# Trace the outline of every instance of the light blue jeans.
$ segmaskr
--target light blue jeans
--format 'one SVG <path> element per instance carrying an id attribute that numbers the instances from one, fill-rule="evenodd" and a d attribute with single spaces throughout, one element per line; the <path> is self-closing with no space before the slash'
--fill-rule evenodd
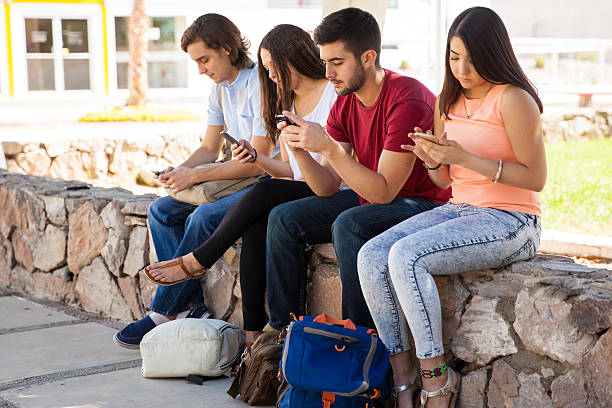
<path id="1" fill-rule="evenodd" d="M 539 217 L 523 213 L 471 206 L 466 204 L 446 204 L 412 217 L 368 241 L 360 250 L 358 256 L 358 270 L 361 288 L 380 336 L 391 355 L 409 350 L 409 336 L 411 331 L 415 342 L 416 354 L 419 359 L 432 358 L 443 354 L 441 309 L 439 295 L 432 275 L 448 275 L 472 270 L 500 268 L 515 262 L 533 257 L 539 245 L 541 226 Z"/>

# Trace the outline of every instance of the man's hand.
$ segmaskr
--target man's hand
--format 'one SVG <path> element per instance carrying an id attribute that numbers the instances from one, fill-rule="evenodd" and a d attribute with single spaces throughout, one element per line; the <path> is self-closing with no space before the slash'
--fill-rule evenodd
<path id="1" fill-rule="evenodd" d="M 299 116 L 286 111 L 282 113 L 295 122 L 298 126 L 291 125 L 282 127 L 282 131 L 281 136 L 287 145 L 291 150 L 298 149 L 303 149 L 307 151 L 322 154 L 333 145 L 333 141 L 325 131 L 318 123 L 306 121 Z"/>
<path id="2" fill-rule="evenodd" d="M 190 168 L 182 166 L 178 167 L 159 175 L 159 179 L 163 182 L 165 187 L 171 189 L 175 193 L 176 193 L 189 188 L 196 182 L 193 180 L 194 170 Z"/>

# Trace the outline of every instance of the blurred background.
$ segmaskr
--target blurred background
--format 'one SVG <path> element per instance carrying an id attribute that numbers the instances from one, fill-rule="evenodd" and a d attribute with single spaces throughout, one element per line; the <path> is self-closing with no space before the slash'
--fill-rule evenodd
<path id="1" fill-rule="evenodd" d="M 198 16 L 212 11 L 229 17 L 251 42 L 251 54 L 255 60 L 260 39 L 276 24 L 290 23 L 312 32 L 323 16 L 336 9 L 349 6 L 363 7 L 374 14 L 383 28 L 381 62 L 384 67 L 419 79 L 437 94 L 442 87 L 443 56 L 448 28 L 460 11 L 477 4 L 494 9 L 504 21 L 522 67 L 538 89 L 544 104 L 543 131 L 547 147 L 549 179 L 542 196 L 545 208 L 544 228 L 612 236 L 612 26 L 612 0 L 317 0 L 0 0 L 0 137 L 6 158 L 0 154 L 0 165 L 14 172 L 81 180 L 100 186 L 121 186 L 137 193 L 152 192 L 163 194 L 146 170 L 179 163 L 197 146 L 206 122 L 207 99 L 212 82 L 198 74 L 196 66 L 180 48 L 180 38 L 185 28 Z M 147 107 L 187 111 L 184 122 L 94 123 L 103 120 L 99 112 L 123 106 L 132 94 L 128 89 L 128 77 L 137 70 L 127 68 L 132 57 L 128 44 L 135 33 L 129 29 L 129 17 L 137 13 L 146 24 L 142 43 L 149 49 L 140 53 L 145 69 L 141 70 L 145 89 L 139 98 Z M 178 115 L 162 113 L 157 120 L 175 120 Z M 92 114 L 94 124 L 77 121 L 86 114 Z M 147 114 L 137 113 L 147 121 Z"/>
<path id="2" fill-rule="evenodd" d="M 522 65 L 530 78 L 540 90 L 547 104 L 577 103 L 581 92 L 600 90 L 597 95 L 593 94 L 591 103 L 612 103 L 612 94 L 603 93 L 612 85 L 612 31 L 609 20 L 612 10 L 612 2 L 605 0 L 584 0 L 579 2 L 567 0 L 376 0 L 360 2 L 378 10 L 383 6 L 377 17 L 383 24 L 382 62 L 385 67 L 416 77 L 437 93 L 441 86 L 442 53 L 448 28 L 458 13 L 470 6 L 481 5 L 494 8 L 505 22 Z M 88 99 L 105 95 L 123 98 L 127 97 L 128 47 L 128 19 L 134 3 L 130 0 L 37 0 L 5 0 L 0 12 L 0 96 L 3 100 Z M 196 101 L 207 94 L 211 83 L 199 75 L 179 45 L 182 32 L 199 15 L 209 12 L 221 13 L 232 19 L 251 42 L 254 56 L 262 36 L 277 23 L 292 23 L 311 32 L 321 20 L 324 6 L 332 8 L 334 1 L 312 0 L 228 0 L 223 2 L 204 0 L 146 0 L 145 10 L 150 19 L 148 52 L 146 58 L 148 66 L 148 96 L 151 100 L 177 98 Z"/>

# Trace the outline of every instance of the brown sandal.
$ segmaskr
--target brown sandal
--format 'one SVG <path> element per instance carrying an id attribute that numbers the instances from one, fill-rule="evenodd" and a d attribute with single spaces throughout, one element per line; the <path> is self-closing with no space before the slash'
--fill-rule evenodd
<path id="1" fill-rule="evenodd" d="M 187 268 L 182 261 L 182 257 L 179 257 L 169 262 L 165 267 L 170 267 L 174 266 L 179 265 L 187 277 L 173 282 L 165 282 L 159 281 L 153 278 L 150 274 L 148 267 L 144 267 L 143 271 L 146 277 L 151 281 L 157 285 L 162 286 L 171 286 L 187 280 L 200 278 L 208 271 L 204 268 L 191 272 Z"/>
<path id="2" fill-rule="evenodd" d="M 449 408 L 454 408 L 456 403 L 457 399 L 461 386 L 461 381 L 462 379 L 460 375 L 449 367 L 448 368 L 448 377 L 446 385 L 439 389 L 434 391 L 427 391 L 422 388 L 420 395 L 420 404 L 421 408 L 425 407 L 428 398 L 440 396 L 445 396 L 451 393 L 453 394 L 449 402 Z M 450 378 L 454 376 L 456 379 L 456 383 L 457 384 L 453 385 L 453 380 Z"/>

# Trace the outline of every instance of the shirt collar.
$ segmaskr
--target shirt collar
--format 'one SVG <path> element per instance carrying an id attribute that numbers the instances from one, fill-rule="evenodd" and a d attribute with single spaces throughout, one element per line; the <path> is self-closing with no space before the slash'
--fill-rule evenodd
<path id="1" fill-rule="evenodd" d="M 219 86 L 223 86 L 228 88 L 230 87 L 234 87 L 239 88 L 241 89 L 246 87 L 248 83 L 248 80 L 250 73 L 252 69 L 255 69 L 255 65 L 253 68 L 245 68 L 239 71 L 238 75 L 236 79 L 231 85 L 228 81 L 224 81 L 219 84 Z"/>

